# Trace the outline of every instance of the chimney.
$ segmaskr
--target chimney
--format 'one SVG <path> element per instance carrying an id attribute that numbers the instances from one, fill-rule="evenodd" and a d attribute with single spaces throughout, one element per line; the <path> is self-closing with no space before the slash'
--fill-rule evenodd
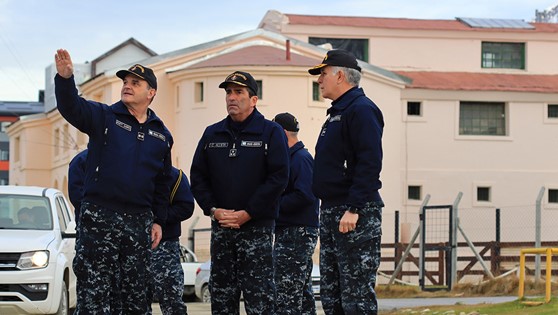
<path id="1" fill-rule="evenodd" d="M 291 60 L 290 42 L 290 41 L 288 38 L 286 41 L 286 60 L 289 61 Z"/>

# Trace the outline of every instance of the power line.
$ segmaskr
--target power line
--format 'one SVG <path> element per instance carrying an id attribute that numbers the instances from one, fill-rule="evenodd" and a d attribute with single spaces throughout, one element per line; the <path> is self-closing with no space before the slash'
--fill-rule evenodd
<path id="1" fill-rule="evenodd" d="M 35 88 L 35 89 L 39 90 L 39 84 L 33 80 L 26 69 L 22 64 L 14 51 L 4 36 L 0 33 L 0 38 L 4 44 L 7 49 L 15 60 L 17 64 L 21 69 L 22 71 L 29 81 Z M 7 76 L 9 77 L 13 80 L 12 76 Z M 27 92 L 23 90 L 22 91 L 27 94 Z M 18 86 L 20 89 L 22 88 Z M 17 82 L 16 85 L 17 87 Z"/>

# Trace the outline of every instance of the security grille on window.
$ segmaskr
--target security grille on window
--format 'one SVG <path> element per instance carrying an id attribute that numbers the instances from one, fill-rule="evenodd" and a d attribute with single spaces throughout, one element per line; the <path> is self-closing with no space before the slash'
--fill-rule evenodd
<path id="1" fill-rule="evenodd" d="M 504 103 L 498 102 L 461 102 L 460 105 L 459 130 L 459 135 L 477 135 L 500 136 L 506 136 L 506 107 Z"/>
<path id="2" fill-rule="evenodd" d="M 548 105 L 547 116 L 549 118 L 558 118 L 558 105 L 554 104 L 550 104 Z"/>
<path id="3" fill-rule="evenodd" d="M 525 43 L 512 43 L 490 42 L 482 42 L 482 68 L 496 68 L 519 69 L 525 69 Z"/>

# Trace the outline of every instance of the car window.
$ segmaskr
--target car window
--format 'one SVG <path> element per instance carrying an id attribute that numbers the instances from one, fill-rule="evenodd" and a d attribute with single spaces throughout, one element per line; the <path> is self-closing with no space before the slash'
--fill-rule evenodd
<path id="1" fill-rule="evenodd" d="M 48 230 L 52 229 L 52 221 L 51 210 L 48 198 L 40 196 L 35 196 L 8 194 L 0 194 L 0 229 L 40 230 Z"/>
<path id="2" fill-rule="evenodd" d="M 60 196 L 56 197 L 56 205 L 58 220 L 60 225 L 60 229 L 64 232 L 67 228 L 67 224 L 69 220 L 67 210 L 63 201 L 62 201 Z"/>

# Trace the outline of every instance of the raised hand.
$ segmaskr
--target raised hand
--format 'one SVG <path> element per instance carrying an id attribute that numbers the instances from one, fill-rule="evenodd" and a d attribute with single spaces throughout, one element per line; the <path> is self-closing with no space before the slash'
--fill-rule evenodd
<path id="1" fill-rule="evenodd" d="M 55 61 L 58 74 L 62 77 L 67 79 L 71 77 L 73 74 L 73 64 L 70 55 L 68 51 L 64 49 L 58 49 L 55 55 Z"/>

